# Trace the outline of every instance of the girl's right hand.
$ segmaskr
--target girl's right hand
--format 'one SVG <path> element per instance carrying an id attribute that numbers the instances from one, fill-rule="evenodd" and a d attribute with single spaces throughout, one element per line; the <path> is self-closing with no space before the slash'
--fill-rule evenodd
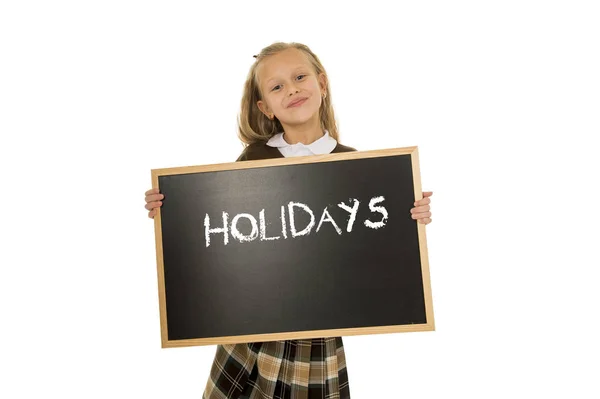
<path id="1" fill-rule="evenodd" d="M 153 219 L 157 212 L 156 208 L 159 208 L 162 204 L 162 199 L 164 199 L 164 195 L 159 193 L 159 188 L 154 188 L 149 190 L 145 194 L 145 200 L 146 202 L 145 207 L 148 211 L 148 217 Z"/>

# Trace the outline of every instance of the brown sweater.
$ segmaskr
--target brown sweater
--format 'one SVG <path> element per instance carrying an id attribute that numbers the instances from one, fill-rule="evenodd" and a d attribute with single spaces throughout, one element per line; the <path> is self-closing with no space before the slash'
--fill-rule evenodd
<path id="1" fill-rule="evenodd" d="M 236 161 L 244 161 L 265 159 L 274 158 L 284 158 L 278 148 L 269 146 L 264 142 L 260 142 L 251 144 L 246 147 Z M 356 151 L 356 149 L 338 143 L 331 153 L 336 153 Z"/>

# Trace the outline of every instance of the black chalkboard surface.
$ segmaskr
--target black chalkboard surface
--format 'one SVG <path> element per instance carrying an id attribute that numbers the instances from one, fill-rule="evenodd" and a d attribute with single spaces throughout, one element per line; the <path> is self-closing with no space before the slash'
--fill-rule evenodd
<path id="1" fill-rule="evenodd" d="M 153 187 L 158 187 L 165 197 L 155 222 L 162 342 L 163 347 L 234 343 L 410 331 L 431 331 L 434 326 L 426 246 L 425 227 L 411 218 L 410 211 L 415 201 L 422 198 L 417 147 L 356 152 L 152 170 Z"/>

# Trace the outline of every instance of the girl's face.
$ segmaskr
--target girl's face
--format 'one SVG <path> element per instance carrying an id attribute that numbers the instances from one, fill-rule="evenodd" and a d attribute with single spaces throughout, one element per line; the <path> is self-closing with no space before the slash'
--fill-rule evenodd
<path id="1" fill-rule="evenodd" d="M 259 109 L 268 117 L 276 117 L 281 123 L 283 127 L 312 123 L 319 124 L 319 109 L 321 105 L 322 97 L 326 87 L 326 79 L 323 73 L 317 76 L 311 63 L 303 52 L 294 48 L 289 48 L 266 58 L 260 63 L 257 69 L 257 74 L 259 86 L 263 99 L 257 102 Z"/>

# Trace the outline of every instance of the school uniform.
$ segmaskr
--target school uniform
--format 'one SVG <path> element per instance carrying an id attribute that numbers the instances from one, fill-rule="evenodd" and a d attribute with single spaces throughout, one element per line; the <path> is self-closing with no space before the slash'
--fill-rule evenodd
<path id="1" fill-rule="evenodd" d="M 322 338 L 250 343 L 218 345 L 208 381 L 202 399 L 350 399 L 350 394 L 343 341 L 341 337 Z M 307 146 L 301 143 L 290 145 L 284 140 L 283 133 L 276 134 L 266 142 L 255 143 L 247 146 L 236 161 L 242 161 L 356 151 L 355 149 L 340 144 L 325 131 L 324 136 Z"/>

